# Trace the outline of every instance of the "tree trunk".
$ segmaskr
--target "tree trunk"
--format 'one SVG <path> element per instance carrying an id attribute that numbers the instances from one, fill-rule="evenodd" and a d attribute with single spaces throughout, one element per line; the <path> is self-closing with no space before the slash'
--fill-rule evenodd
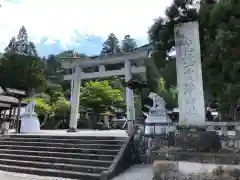
<path id="1" fill-rule="evenodd" d="M 96 129 L 97 128 L 98 120 L 99 122 L 99 117 L 100 113 L 97 111 L 93 111 L 93 113 L 91 119 L 91 129 Z"/>
<path id="2" fill-rule="evenodd" d="M 234 108 L 235 110 L 235 105 L 233 104 L 231 104 L 229 108 L 229 116 L 231 119 L 231 121 L 235 121 L 235 113 Z"/>
<path id="3" fill-rule="evenodd" d="M 45 125 L 47 121 L 48 117 L 48 114 L 45 114 L 44 116 L 44 120 L 42 124 L 39 126 L 41 127 Z"/>

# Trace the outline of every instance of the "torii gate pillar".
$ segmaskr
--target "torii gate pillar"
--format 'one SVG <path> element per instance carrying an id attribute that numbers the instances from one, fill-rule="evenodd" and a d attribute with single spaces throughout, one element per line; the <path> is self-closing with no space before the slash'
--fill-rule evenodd
<path id="1" fill-rule="evenodd" d="M 131 127 L 133 126 L 133 122 L 135 122 L 135 114 L 134 99 L 133 90 L 128 87 L 126 87 L 126 97 L 125 97 L 127 108 L 127 112 L 128 128 L 128 132 L 130 132 L 132 128 Z M 131 80 L 132 78 L 132 70 L 131 72 L 132 67 L 131 62 L 130 60 L 125 60 L 125 82 L 127 82 Z"/>
<path id="2" fill-rule="evenodd" d="M 71 90 L 71 107 L 69 128 L 68 132 L 76 132 L 77 130 L 77 125 L 79 110 L 78 112 L 79 106 L 80 91 L 81 81 L 81 76 L 82 68 L 81 68 L 77 66 L 75 69 L 75 71 L 73 79 L 73 88 Z"/>

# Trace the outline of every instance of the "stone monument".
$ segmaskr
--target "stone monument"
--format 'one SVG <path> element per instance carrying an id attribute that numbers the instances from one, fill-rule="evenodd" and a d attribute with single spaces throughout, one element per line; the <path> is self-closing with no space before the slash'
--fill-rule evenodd
<path id="1" fill-rule="evenodd" d="M 33 102 L 31 102 L 26 106 L 25 111 L 22 115 L 21 113 L 21 120 L 20 133 L 39 133 L 40 131 L 40 123 L 37 115 L 34 110 L 36 104 L 33 100 Z"/>
<path id="2" fill-rule="evenodd" d="M 198 22 L 189 22 L 187 23 L 179 24 L 175 26 L 175 33 L 176 55 L 177 78 L 178 88 L 178 102 L 180 111 L 179 114 L 179 124 L 184 125 L 205 125 L 205 109 L 203 89 L 202 75 L 201 60 L 200 48 L 199 33 L 199 27 Z"/>

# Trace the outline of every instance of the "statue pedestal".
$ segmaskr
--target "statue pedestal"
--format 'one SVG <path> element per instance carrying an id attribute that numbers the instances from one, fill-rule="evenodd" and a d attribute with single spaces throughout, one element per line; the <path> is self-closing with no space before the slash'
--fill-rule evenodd
<path id="1" fill-rule="evenodd" d="M 165 109 L 153 108 L 152 108 L 147 116 L 146 120 L 145 121 L 146 126 L 145 127 L 145 133 L 146 135 L 153 134 L 153 132 L 155 132 L 154 134 L 168 134 L 169 130 L 172 129 L 171 125 L 172 121 L 171 120 L 168 116 Z"/>
<path id="2" fill-rule="evenodd" d="M 31 112 L 26 112 L 21 115 L 21 122 L 20 133 L 39 133 L 40 131 L 40 124 L 37 114 L 35 112 L 29 113 Z"/>
<path id="3" fill-rule="evenodd" d="M 9 127 L 10 123 L 8 122 L 3 122 L 2 127 L 2 133 L 4 134 L 8 134 L 9 132 Z"/>
<path id="4" fill-rule="evenodd" d="M 156 134 L 160 134 L 164 133 L 164 135 L 167 131 L 167 127 L 169 126 L 169 122 L 168 122 L 166 117 L 162 116 L 153 116 L 149 115 L 146 120 L 145 123 L 147 126 L 145 128 L 145 134 L 153 134 L 154 130 Z M 155 127 L 155 131 L 154 129 Z"/>

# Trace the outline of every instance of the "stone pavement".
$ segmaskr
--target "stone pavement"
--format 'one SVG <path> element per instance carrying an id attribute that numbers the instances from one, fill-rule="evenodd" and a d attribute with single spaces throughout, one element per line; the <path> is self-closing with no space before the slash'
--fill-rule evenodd
<path id="1" fill-rule="evenodd" d="M 150 165 L 135 165 L 130 168 L 123 173 L 116 177 L 111 180 L 152 180 L 153 173 Z M 0 171 L 0 179 L 7 180 L 71 180 L 66 178 L 48 177 L 40 176 L 24 174 L 19 173 L 15 173 Z"/>
<path id="2" fill-rule="evenodd" d="M 131 167 L 123 173 L 116 177 L 111 180 L 152 180 L 153 176 L 153 172 L 151 166 L 152 165 L 135 165 Z"/>
<path id="3" fill-rule="evenodd" d="M 2 171 L 0 171 L 0 179 L 7 180 L 69 180 L 71 179 L 52 177 L 47 177 L 34 175 L 24 174 L 18 173 L 14 173 Z"/>
<path id="4" fill-rule="evenodd" d="M 25 133 L 15 134 L 18 135 L 30 135 L 53 136 L 105 136 L 122 137 L 126 137 L 128 136 L 126 131 L 124 130 L 91 130 L 79 129 L 78 132 L 74 132 L 68 133 L 67 130 L 42 130 L 38 133 Z M 15 130 L 13 129 L 9 130 L 10 134 L 14 134 Z"/>

